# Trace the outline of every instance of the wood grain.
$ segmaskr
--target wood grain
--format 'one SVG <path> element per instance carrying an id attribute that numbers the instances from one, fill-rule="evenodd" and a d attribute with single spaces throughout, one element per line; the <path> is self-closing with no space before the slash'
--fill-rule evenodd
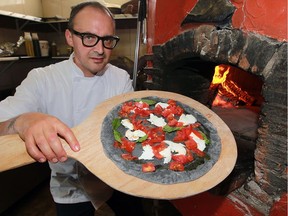
<path id="1" fill-rule="evenodd" d="M 237 157 L 237 149 L 235 140 L 231 131 L 221 118 L 205 106 L 198 102 L 188 97 L 175 93 L 160 91 L 139 91 L 123 94 L 109 99 L 97 106 L 88 118 L 78 126 L 72 129 L 81 145 L 81 152 L 73 152 L 63 140 L 63 144 L 69 156 L 79 161 L 89 169 L 93 174 L 112 187 L 125 193 L 140 197 L 159 199 L 172 199 L 183 198 L 203 192 L 210 189 L 218 184 L 226 178 L 234 168 Z M 127 174 L 118 168 L 105 154 L 101 142 L 101 129 L 102 123 L 105 117 L 116 105 L 135 98 L 149 97 L 150 96 L 155 96 L 163 98 L 173 99 L 194 108 L 204 116 L 214 125 L 221 140 L 221 152 L 218 160 L 210 170 L 204 175 L 196 180 L 187 182 L 167 185 L 149 182 Z M 1 148 L 0 155 L 1 159 L 0 172 L 35 162 L 26 152 L 24 142 L 20 139 L 18 135 L 10 135 L 0 137 L 0 144 Z"/>

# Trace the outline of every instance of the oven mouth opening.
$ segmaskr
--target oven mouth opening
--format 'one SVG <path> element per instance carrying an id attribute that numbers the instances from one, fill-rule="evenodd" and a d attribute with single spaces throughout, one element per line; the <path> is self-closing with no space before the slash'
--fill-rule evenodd
<path id="1" fill-rule="evenodd" d="M 243 185 L 247 179 L 254 172 L 254 152 L 256 148 L 256 141 L 258 136 L 259 118 L 261 107 L 264 100 L 262 94 L 263 80 L 258 76 L 244 70 L 229 65 L 206 61 L 197 57 L 181 59 L 170 63 L 164 68 L 162 87 L 164 91 L 169 91 L 181 94 L 189 97 L 207 106 L 211 109 L 228 125 L 234 136 L 237 144 L 238 156 L 236 166 L 228 178 L 212 190 L 218 194 L 227 194 Z"/>

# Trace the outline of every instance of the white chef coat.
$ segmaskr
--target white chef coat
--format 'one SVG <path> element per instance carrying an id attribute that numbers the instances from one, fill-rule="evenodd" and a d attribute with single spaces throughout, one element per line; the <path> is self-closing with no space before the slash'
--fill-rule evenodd
<path id="1" fill-rule="evenodd" d="M 11 118 L 26 112 L 41 112 L 55 116 L 65 123 L 71 128 L 81 123 L 84 119 L 88 117 L 97 104 L 113 96 L 131 91 L 133 91 L 132 82 L 127 72 L 110 64 L 107 65 L 104 70 L 92 77 L 84 77 L 83 73 L 73 61 L 74 55 L 72 53 L 69 59 L 61 62 L 44 67 L 34 69 L 29 72 L 27 78 L 16 89 L 15 95 L 11 96 L 0 102 L 0 122 Z M 106 185 L 99 180 L 91 179 L 91 175 L 87 175 L 87 170 L 73 159 L 69 159 L 63 163 L 49 164 L 51 169 L 51 175 L 50 188 L 54 201 L 58 203 L 73 203 L 91 201 L 97 206 L 101 205 L 111 194 L 111 188 Z M 83 185 L 79 180 L 79 175 L 88 177 L 91 187 L 88 185 L 87 190 L 83 191 Z M 86 190 L 86 182 L 84 186 Z M 97 195 L 97 187 L 99 191 Z M 96 197 L 100 194 L 100 198 Z"/>

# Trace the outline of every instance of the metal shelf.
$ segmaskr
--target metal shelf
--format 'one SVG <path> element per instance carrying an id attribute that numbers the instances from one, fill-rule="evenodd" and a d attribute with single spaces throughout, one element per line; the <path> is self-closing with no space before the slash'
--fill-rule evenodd
<path id="1" fill-rule="evenodd" d="M 66 29 L 68 20 L 67 18 L 57 17 L 57 16 L 49 18 L 43 18 L 17 13 L 6 11 L 0 10 L 0 28 L 16 29 L 18 32 L 23 31 L 27 31 L 48 32 L 55 31 L 61 33 Z M 129 14 L 115 14 L 116 26 L 120 29 L 125 29 L 125 28 L 129 29 L 137 27 L 137 17 Z"/>

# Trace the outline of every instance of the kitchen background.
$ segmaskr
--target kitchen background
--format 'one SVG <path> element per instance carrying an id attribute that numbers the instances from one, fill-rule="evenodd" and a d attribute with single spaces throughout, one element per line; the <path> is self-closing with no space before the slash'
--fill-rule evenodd
<path id="1" fill-rule="evenodd" d="M 63 23 L 69 16 L 71 6 L 83 1 L 79 0 L 7 0 L 0 2 L 0 10 L 38 17 L 39 18 L 47 18 L 48 21 L 63 21 L 61 27 L 60 32 L 56 23 L 53 24 L 56 29 L 51 28 L 48 23 L 43 23 L 40 25 L 46 25 L 47 29 L 52 29 L 44 32 L 37 32 L 40 40 L 47 40 L 51 46 L 53 41 L 57 44 L 58 55 L 64 56 L 68 54 L 69 50 L 64 37 L 65 26 Z M 116 14 L 116 26 L 117 30 L 116 34 L 121 38 L 120 42 L 113 52 L 112 58 L 121 56 L 125 56 L 133 61 L 134 57 L 136 36 L 137 21 L 137 17 L 131 14 L 122 14 L 118 16 Z M 20 35 L 24 36 L 25 27 L 31 25 L 31 23 L 25 24 L 24 28 L 19 27 L 18 29 L 14 28 L 15 23 L 11 22 L 11 28 L 7 28 L 0 25 L 0 42 L 17 42 Z M 128 2 L 127 0 L 99 0 L 105 3 L 109 7 L 119 9 L 124 4 Z M 25 47 L 23 44 L 15 54 L 16 55 L 25 55 L 26 53 Z M 140 53 L 144 49 L 140 46 Z M 125 23 L 125 26 L 120 24 Z M 52 18 L 56 18 L 57 16 L 58 20 Z"/>

